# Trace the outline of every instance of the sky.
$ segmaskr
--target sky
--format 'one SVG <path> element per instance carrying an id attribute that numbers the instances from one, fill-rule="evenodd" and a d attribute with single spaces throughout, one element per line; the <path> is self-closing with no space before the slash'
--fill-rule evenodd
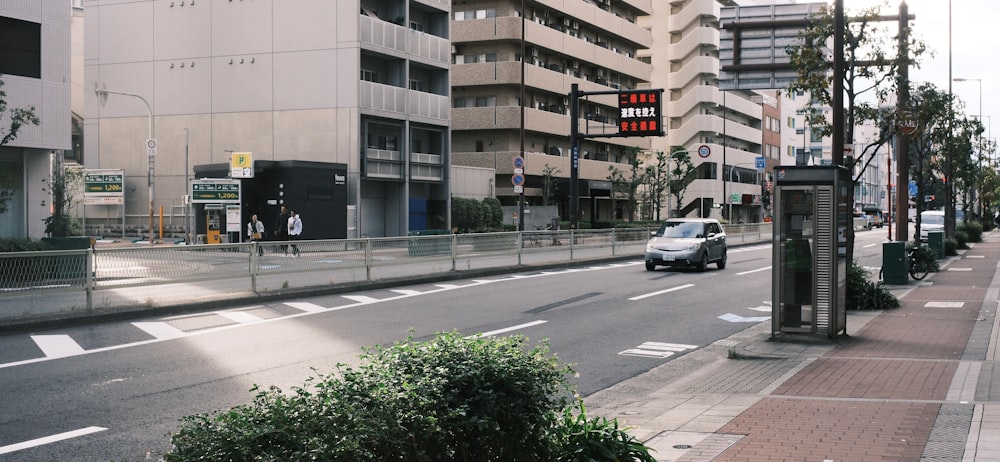
<path id="1" fill-rule="evenodd" d="M 1000 0 L 905 0 L 910 14 L 916 17 L 911 22 L 911 34 L 926 42 L 929 52 L 922 57 L 919 68 L 910 68 L 910 79 L 916 87 L 919 82 L 928 82 L 947 92 L 949 81 L 949 53 L 951 78 L 978 79 L 982 81 L 951 82 L 951 92 L 965 104 L 965 114 L 972 116 L 982 115 L 987 137 L 1000 137 L 1000 44 L 995 40 L 996 34 L 1000 33 Z M 884 4 L 887 0 L 844 0 L 845 9 L 848 15 L 863 8 Z M 884 15 L 897 15 L 901 0 L 888 0 L 888 7 L 881 9 Z M 949 3 L 951 29 L 949 42 Z M 996 125 L 995 134 L 992 125 Z"/>

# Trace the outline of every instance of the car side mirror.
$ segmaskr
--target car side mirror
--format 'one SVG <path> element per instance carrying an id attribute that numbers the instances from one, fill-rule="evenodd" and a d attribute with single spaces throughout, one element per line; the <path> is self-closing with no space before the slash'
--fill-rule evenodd
<path id="1" fill-rule="evenodd" d="M 716 236 L 716 233 L 709 233 L 707 237 L 710 238 L 712 238 Z"/>

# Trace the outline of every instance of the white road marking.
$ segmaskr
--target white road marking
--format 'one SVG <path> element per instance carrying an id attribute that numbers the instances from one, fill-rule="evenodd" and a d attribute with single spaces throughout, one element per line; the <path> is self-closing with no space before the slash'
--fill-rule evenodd
<path id="1" fill-rule="evenodd" d="M 76 355 L 83 353 L 84 349 L 67 335 L 34 335 L 30 337 L 42 351 L 46 357 L 54 358 L 58 358 Z"/>
<path id="2" fill-rule="evenodd" d="M 719 316 L 720 319 L 730 322 L 742 322 L 753 323 L 766 321 L 771 319 L 771 317 L 744 317 L 729 313 Z"/>
<path id="3" fill-rule="evenodd" d="M 771 312 L 773 307 L 765 305 L 761 306 L 748 308 L 748 309 L 756 311 L 767 312 Z"/>
<path id="4" fill-rule="evenodd" d="M 743 272 L 737 273 L 738 276 L 764 271 L 772 269 L 772 266 L 767 266 L 765 267 L 756 269 Z"/>
<path id="5" fill-rule="evenodd" d="M 243 311 L 217 311 L 215 314 L 238 323 L 251 323 L 263 321 L 265 319 Z"/>
<path id="6" fill-rule="evenodd" d="M 314 313 L 319 312 L 326 311 L 326 308 L 312 303 L 300 302 L 286 302 L 285 305 L 298 309 L 305 312 Z"/>
<path id="7" fill-rule="evenodd" d="M 681 286 L 654 292 L 630 298 L 627 300 L 634 301 L 639 300 L 650 297 L 688 288 L 694 286 L 694 284 L 686 284 Z"/>
<path id="8" fill-rule="evenodd" d="M 986 257 L 983 255 L 967 255 L 963 257 L 966 258 L 977 259 L 981 259 Z"/>
<path id="9" fill-rule="evenodd" d="M 398 293 L 402 295 L 411 296 L 420 295 L 422 292 L 416 290 L 404 289 L 391 289 L 392 292 L 394 292 Z"/>
<path id="10" fill-rule="evenodd" d="M 437 284 L 434 286 L 444 289 L 454 289 L 460 287 L 460 286 L 452 284 Z"/>
<path id="11" fill-rule="evenodd" d="M 925 303 L 924 307 L 931 308 L 960 308 L 964 306 L 964 302 L 959 302 L 937 301 L 933 301 Z"/>
<path id="12" fill-rule="evenodd" d="M 677 344 L 656 342 L 645 342 L 636 348 L 629 349 L 618 353 L 619 355 L 649 357 L 653 357 L 663 359 L 672 356 L 676 353 L 698 348 L 698 345 Z"/>
<path id="13" fill-rule="evenodd" d="M 353 301 L 360 303 L 374 303 L 379 301 L 379 299 L 367 296 L 353 295 L 343 295 L 342 297 L 346 298 Z"/>
<path id="14" fill-rule="evenodd" d="M 973 271 L 973 268 L 948 268 L 947 271 L 964 272 L 969 272 Z"/>
<path id="15" fill-rule="evenodd" d="M 874 243 L 870 244 L 863 246 L 863 248 L 867 248 L 872 247 L 878 245 L 878 243 Z"/>
<path id="16" fill-rule="evenodd" d="M 132 325 L 159 339 L 169 339 L 182 337 L 186 335 L 183 331 L 165 322 L 136 322 Z"/>
<path id="17" fill-rule="evenodd" d="M 40 446 L 64 440 L 78 437 L 107 430 L 107 428 L 93 426 L 85 428 L 58 434 L 14 444 L 0 447 L 0 454 L 6 454 L 22 450 Z"/>
<path id="18" fill-rule="evenodd" d="M 487 337 L 504 333 L 525 328 L 534 326 L 546 323 L 548 321 L 539 320 L 502 329 L 486 332 L 479 334 L 467 336 L 466 338 Z"/>

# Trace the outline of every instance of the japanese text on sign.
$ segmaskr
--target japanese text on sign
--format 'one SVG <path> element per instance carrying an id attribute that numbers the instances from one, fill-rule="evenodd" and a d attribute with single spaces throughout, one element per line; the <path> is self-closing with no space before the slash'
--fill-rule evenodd
<path id="1" fill-rule="evenodd" d="M 660 122 L 661 97 L 662 89 L 649 90 L 625 91 L 619 93 L 619 105 L 620 113 L 619 134 L 625 136 L 662 136 L 663 132 Z"/>

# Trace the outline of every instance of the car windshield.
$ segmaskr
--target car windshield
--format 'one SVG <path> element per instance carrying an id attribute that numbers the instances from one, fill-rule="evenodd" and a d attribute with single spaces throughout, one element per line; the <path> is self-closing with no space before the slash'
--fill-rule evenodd
<path id="1" fill-rule="evenodd" d="M 943 215 L 935 214 L 926 214 L 922 216 L 922 223 L 925 224 L 944 225 L 944 219 Z"/>
<path id="2" fill-rule="evenodd" d="M 657 234 L 658 237 L 679 238 L 704 238 L 703 231 L 704 227 L 702 223 L 694 222 L 665 222 Z"/>

